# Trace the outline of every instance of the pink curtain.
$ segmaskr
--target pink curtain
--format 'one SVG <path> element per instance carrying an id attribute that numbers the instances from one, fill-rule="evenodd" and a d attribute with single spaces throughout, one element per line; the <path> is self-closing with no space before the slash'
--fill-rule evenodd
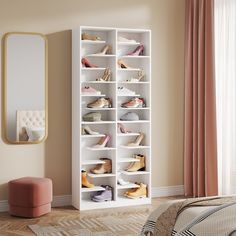
<path id="1" fill-rule="evenodd" d="M 185 124 L 184 173 L 185 195 L 196 197 L 218 195 L 217 172 L 217 146 L 216 123 L 216 109 L 214 63 L 214 0 L 186 0 L 186 32 L 185 55 Z"/>

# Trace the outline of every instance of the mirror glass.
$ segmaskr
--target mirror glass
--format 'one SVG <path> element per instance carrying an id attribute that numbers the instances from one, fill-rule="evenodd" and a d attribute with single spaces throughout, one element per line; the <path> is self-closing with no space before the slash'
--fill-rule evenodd
<path id="1" fill-rule="evenodd" d="M 3 60 L 4 64 L 4 92 L 4 124 L 5 142 L 16 144 L 39 143 L 45 140 L 47 135 L 47 40 L 43 35 L 35 33 L 9 33 L 4 36 L 3 42 L 4 48 Z"/>

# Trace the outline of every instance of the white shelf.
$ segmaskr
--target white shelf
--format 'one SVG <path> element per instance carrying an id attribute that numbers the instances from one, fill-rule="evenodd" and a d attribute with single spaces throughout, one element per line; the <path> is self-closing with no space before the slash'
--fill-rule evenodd
<path id="1" fill-rule="evenodd" d="M 113 177 L 117 175 L 111 173 L 105 174 L 96 174 L 88 173 L 88 176 L 92 178 L 98 178 L 109 177 Z"/>
<path id="2" fill-rule="evenodd" d="M 143 107 L 133 108 L 129 108 L 119 107 L 119 109 L 124 110 L 148 110 L 151 108 L 147 107 Z"/>
<path id="3" fill-rule="evenodd" d="M 82 109 L 89 110 L 102 111 L 113 111 L 117 109 L 115 108 L 89 108 L 86 107 Z"/>
<path id="4" fill-rule="evenodd" d="M 118 158 L 117 162 L 120 163 L 124 163 L 135 162 L 139 162 L 140 160 L 136 158 Z"/>
<path id="5" fill-rule="evenodd" d="M 118 71 L 122 71 L 123 73 L 123 71 L 127 72 L 132 71 L 139 71 L 142 69 L 140 68 L 123 68 L 125 69 L 121 68 L 118 68 Z"/>
<path id="6" fill-rule="evenodd" d="M 98 160 L 82 160 L 82 165 L 91 165 L 100 164 L 104 164 L 105 162 L 106 161 Z"/>
<path id="7" fill-rule="evenodd" d="M 85 84 L 116 84 L 116 81 L 105 81 L 107 82 L 101 81 L 83 81 L 80 83 Z"/>
<path id="8" fill-rule="evenodd" d="M 135 199 L 124 198 L 122 195 L 125 189 L 137 188 L 140 186 L 134 183 L 135 181 L 142 182 L 148 185 L 148 195 L 151 196 L 151 173 L 147 171 L 130 172 L 124 171 L 121 173 L 130 184 L 123 186 L 117 185 L 117 179 L 119 176 L 119 169 L 125 170 L 125 166 L 131 163 L 141 161 L 131 154 L 138 153 L 146 155 L 145 163 L 149 168 L 151 165 L 151 146 L 139 146 L 135 147 L 125 146 L 120 146 L 127 144 L 137 137 L 140 133 L 144 133 L 147 141 L 145 144 L 151 144 L 151 81 L 151 34 L 150 30 L 135 29 L 126 29 L 102 27 L 81 26 L 72 30 L 72 205 L 79 210 L 88 210 L 106 208 L 132 206 L 151 203 L 151 198 Z M 109 184 L 113 189 L 113 200 L 105 202 L 95 202 L 90 199 L 90 193 L 104 190 L 102 186 Z M 125 100 L 140 96 L 144 96 L 145 100 L 150 107 L 132 108 L 125 108 L 121 107 L 121 103 Z M 91 167 L 106 163 L 106 160 L 100 160 L 101 157 L 108 157 L 112 162 L 112 173 L 106 174 L 96 174 L 90 173 Z M 90 101 L 100 97 L 109 97 L 112 101 L 112 108 L 88 108 L 87 106 Z M 147 118 L 146 120 L 130 121 L 122 121 L 118 119 L 127 111 L 132 111 L 137 112 L 140 118 Z M 81 170 L 87 171 L 88 178 L 94 180 L 95 188 L 81 188 Z M 93 111 L 100 112 L 102 115 L 101 121 L 83 121 L 83 114 Z M 108 133 L 111 138 L 107 147 L 101 148 L 94 148 L 94 146 L 99 139 L 106 136 L 104 135 Z M 81 134 L 81 125 L 90 125 L 91 129 L 100 133 L 96 135 L 85 135 Z M 102 92 L 100 94 L 81 94 L 83 86 L 90 86 Z M 135 56 L 129 55 L 137 46 L 142 44 L 145 48 L 145 55 Z M 100 37 L 102 41 L 81 40 L 81 33 L 87 33 Z M 102 76 L 108 67 L 112 71 L 111 81 L 95 81 Z M 123 85 L 135 92 L 135 95 L 130 94 L 126 95 L 118 93 L 117 87 Z M 126 80 L 132 77 L 137 77 L 140 70 L 144 70 L 145 78 L 139 82 L 128 82 Z M 114 49 L 110 54 L 97 54 L 108 43 Z M 93 68 L 85 67 L 81 62 L 81 58 L 86 58 L 93 64 L 100 66 Z M 121 68 L 116 61 L 121 58 L 131 67 L 127 69 Z M 121 133 L 117 126 L 119 123 L 123 124 L 127 130 L 132 130 L 132 133 Z M 118 42 L 119 37 L 136 40 L 136 42 Z"/>
<path id="9" fill-rule="evenodd" d="M 84 71 L 102 71 L 106 69 L 106 68 L 92 67 L 82 67 L 81 70 Z"/>
<path id="10" fill-rule="evenodd" d="M 117 44 L 120 46 L 137 46 L 141 44 L 140 42 L 118 42 Z"/>
<path id="11" fill-rule="evenodd" d="M 114 124 L 117 122 L 113 121 L 98 121 L 94 122 L 90 121 L 83 121 L 81 122 L 82 126 L 84 124 Z"/>
<path id="12" fill-rule="evenodd" d="M 81 94 L 82 97 L 104 97 L 107 95 L 103 94 L 99 94 L 101 95 L 97 94 Z"/>
<path id="13" fill-rule="evenodd" d="M 93 40 L 81 40 L 81 43 L 84 44 L 106 44 L 106 41 L 96 40 L 97 41 Z"/>
<path id="14" fill-rule="evenodd" d="M 96 138 L 105 137 L 105 134 L 102 134 L 92 135 L 86 134 L 88 135 L 81 135 L 82 138 Z"/>
<path id="15" fill-rule="evenodd" d="M 151 57 L 149 56 L 140 56 L 142 55 L 139 56 L 125 55 L 121 56 L 118 58 L 125 59 L 148 59 Z"/>
<path id="16" fill-rule="evenodd" d="M 144 145 L 136 146 L 129 146 L 121 145 L 120 148 L 129 149 L 147 149 L 151 147 L 149 146 L 142 146 Z"/>
<path id="17" fill-rule="evenodd" d="M 126 185 L 121 185 L 117 184 L 117 189 L 120 189 L 118 190 L 123 189 L 137 188 L 141 187 L 140 186 L 136 184 L 131 183 Z"/>
<path id="18" fill-rule="evenodd" d="M 140 133 L 118 133 L 117 136 L 122 137 L 136 136 L 140 135 Z"/>
<path id="19" fill-rule="evenodd" d="M 147 175 L 151 173 L 147 171 L 141 171 L 131 172 L 125 171 L 121 171 L 119 172 L 125 175 L 130 175 L 128 176 L 133 175 Z"/>
<path id="20" fill-rule="evenodd" d="M 100 186 L 95 186 L 92 188 L 87 188 L 83 187 L 81 188 L 81 192 L 87 192 L 102 191 L 106 189 Z"/>
<path id="21" fill-rule="evenodd" d="M 125 121 L 119 120 L 118 123 L 150 123 L 150 121 L 148 120 L 144 120 L 130 121 Z"/>
<path id="22" fill-rule="evenodd" d="M 89 54 L 83 57 L 95 57 L 108 58 L 112 58 L 116 57 L 116 55 L 108 54 Z"/>
<path id="23" fill-rule="evenodd" d="M 95 151 L 105 151 L 116 150 L 116 148 L 112 147 L 96 148 L 90 147 L 87 147 L 88 150 Z"/>

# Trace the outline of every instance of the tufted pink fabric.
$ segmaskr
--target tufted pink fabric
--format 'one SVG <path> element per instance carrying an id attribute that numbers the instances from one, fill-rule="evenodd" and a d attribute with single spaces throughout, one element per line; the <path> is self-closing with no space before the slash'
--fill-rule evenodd
<path id="1" fill-rule="evenodd" d="M 52 192 L 52 181 L 47 178 L 26 177 L 14 180 L 13 180 L 8 183 L 9 193 L 9 200 L 8 198 L 10 214 L 12 215 L 31 218 L 34 217 L 38 217 L 47 213 L 51 212 Z"/>

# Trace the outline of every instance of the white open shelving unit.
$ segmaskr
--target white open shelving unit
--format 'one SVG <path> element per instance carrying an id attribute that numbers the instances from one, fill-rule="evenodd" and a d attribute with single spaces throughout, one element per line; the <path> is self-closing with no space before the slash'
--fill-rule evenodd
<path id="1" fill-rule="evenodd" d="M 100 27 L 90 27 L 82 26 L 72 31 L 72 136 L 72 203 L 74 207 L 80 210 L 85 210 L 147 204 L 151 204 L 151 34 L 150 30 L 110 28 Z M 130 100 L 133 96 L 119 96 L 117 93 L 117 86 L 122 86 L 136 92 L 137 96 L 145 99 L 146 107 L 143 108 L 122 108 L 120 104 Z M 141 182 L 147 185 L 148 193 L 146 198 L 134 199 L 124 198 L 124 194 L 128 189 L 137 187 L 136 182 Z M 102 202 L 92 202 L 90 194 L 105 189 L 100 185 L 110 185 L 113 189 L 113 197 L 112 201 Z M 98 164 L 104 163 L 99 158 L 106 157 L 112 159 L 112 173 L 108 174 L 92 174 L 88 171 Z M 130 172 L 124 171 L 130 163 L 136 161 L 133 157 L 134 154 L 141 154 L 145 155 L 146 166 L 145 171 Z M 100 109 L 95 109 L 87 108 L 87 104 L 103 96 L 108 97 L 112 99 L 112 108 Z M 102 121 L 98 122 L 86 122 L 82 120 L 83 115 L 94 111 L 102 113 Z M 89 181 L 97 186 L 95 188 L 81 188 L 81 170 L 87 170 Z M 85 96 L 80 93 L 83 86 L 90 86 L 100 91 L 102 95 L 96 96 Z M 99 149 L 91 147 L 106 134 L 112 136 L 106 148 Z M 127 147 L 126 144 L 135 140 L 141 131 L 145 136 L 143 146 L 133 147 Z M 120 117 L 127 112 L 134 112 L 139 115 L 139 121 L 120 121 Z M 105 82 L 96 81 L 96 79 L 102 76 L 106 68 L 110 69 L 112 73 L 111 81 Z M 101 133 L 98 135 L 81 135 L 83 125 L 89 125 L 90 128 Z M 99 36 L 102 41 L 93 41 L 81 40 L 82 33 L 87 33 Z M 140 44 L 144 45 L 144 56 L 127 56 Z M 127 82 L 126 80 L 131 77 L 138 77 L 138 72 L 142 69 L 146 77 L 139 82 Z M 83 57 L 88 59 L 92 63 L 98 65 L 98 68 L 84 68 L 80 62 Z M 108 55 L 95 55 L 107 44 L 112 46 L 112 53 Z M 134 69 L 121 69 L 117 63 L 118 59 L 122 59 L 126 63 Z M 132 133 L 124 134 L 118 130 L 118 123 L 122 123 Z M 119 175 L 125 180 L 132 183 L 126 186 L 121 186 L 116 183 Z M 134 39 L 137 43 L 122 43 L 117 41 L 119 36 L 130 39 Z"/>

